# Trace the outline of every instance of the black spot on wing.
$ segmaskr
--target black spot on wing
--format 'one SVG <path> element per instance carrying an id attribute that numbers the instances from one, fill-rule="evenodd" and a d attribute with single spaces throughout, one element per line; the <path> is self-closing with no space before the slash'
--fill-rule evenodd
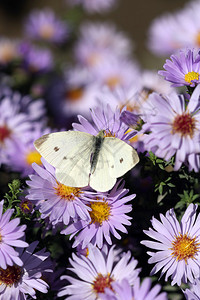
<path id="1" fill-rule="evenodd" d="M 111 165 L 111 168 L 114 168 L 114 165 Z"/>
<path id="2" fill-rule="evenodd" d="M 56 145 L 56 147 L 54 147 L 54 151 L 56 152 L 60 150 L 60 147 L 59 149 Z"/>
<path id="3" fill-rule="evenodd" d="M 67 160 L 67 157 L 65 156 L 64 155 L 63 160 Z"/>
<path id="4" fill-rule="evenodd" d="M 123 158 L 121 158 L 120 161 L 121 164 L 123 162 Z"/>

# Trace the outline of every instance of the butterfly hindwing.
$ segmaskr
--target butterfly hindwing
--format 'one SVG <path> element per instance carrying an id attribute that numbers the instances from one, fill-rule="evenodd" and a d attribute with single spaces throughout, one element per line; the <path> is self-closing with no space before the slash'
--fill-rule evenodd
<path id="1" fill-rule="evenodd" d="M 109 157 L 113 157 L 113 161 L 109 160 L 109 172 L 111 177 L 117 178 L 122 176 L 131 169 L 139 162 L 139 158 L 137 153 L 135 149 L 131 146 L 125 142 L 117 138 L 111 137 L 106 137 L 104 142 L 103 147 L 108 154 L 109 152 Z"/>
<path id="2" fill-rule="evenodd" d="M 105 192 L 109 190 L 113 187 L 116 182 L 116 178 L 110 176 L 110 171 L 109 173 L 110 165 L 114 163 L 112 153 L 107 151 L 106 147 L 104 147 L 104 141 L 100 150 L 96 166 L 94 170 L 90 175 L 89 185 L 94 189 L 101 192 Z"/>

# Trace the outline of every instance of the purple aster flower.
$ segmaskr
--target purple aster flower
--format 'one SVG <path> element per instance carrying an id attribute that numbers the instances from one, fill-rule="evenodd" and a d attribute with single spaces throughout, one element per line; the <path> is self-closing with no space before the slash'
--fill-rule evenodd
<path id="1" fill-rule="evenodd" d="M 10 152 L 14 151 L 14 146 L 19 144 L 23 139 L 24 134 L 29 131 L 31 130 L 31 123 L 28 115 L 24 113 L 20 113 L 20 109 L 19 105 L 14 105 L 13 100 L 12 102 L 12 97 L 7 97 L 4 94 L 0 100 L 0 112 L 1 110 L 0 119 L 0 165 L 3 163 L 8 163 L 9 159 L 9 156 Z"/>
<path id="2" fill-rule="evenodd" d="M 151 256 L 148 262 L 156 264 L 152 270 L 150 274 L 154 274 L 161 270 L 161 277 L 166 272 L 165 279 L 166 282 L 171 275 L 172 285 L 176 284 L 180 286 L 182 282 L 187 283 L 188 281 L 192 283 L 195 279 L 200 277 L 200 215 L 196 216 L 196 212 L 198 205 L 190 204 L 186 210 L 179 224 L 173 209 L 167 211 L 166 215 L 160 214 L 161 221 L 153 218 L 151 222 L 154 229 L 145 230 L 144 233 L 156 241 L 143 240 L 141 243 L 150 248 L 156 250 L 156 252 L 146 252 Z"/>
<path id="3" fill-rule="evenodd" d="M 20 252 L 20 258 L 23 263 L 23 267 L 15 265 L 7 267 L 5 270 L 0 268 L 0 299 L 5 300 L 22 299 L 26 299 L 29 294 L 32 298 L 36 299 L 36 290 L 42 293 L 47 293 L 48 284 L 42 279 L 42 272 L 47 271 L 51 272 L 51 269 L 49 269 L 49 263 L 46 264 L 45 261 L 48 257 L 49 253 L 44 250 L 45 249 L 33 253 L 38 243 L 39 242 L 34 242 L 25 250 Z"/>
<path id="4" fill-rule="evenodd" d="M 81 114 L 88 117 L 90 114 L 90 109 L 97 105 L 97 95 L 99 94 L 100 86 L 94 79 L 88 69 L 78 66 L 71 68 L 66 70 L 65 75 L 65 92 L 63 96 L 62 107 L 63 112 L 68 116 L 73 115 Z"/>
<path id="5" fill-rule="evenodd" d="M 34 146 L 34 141 L 43 135 L 46 134 L 50 133 L 50 128 L 42 128 L 40 122 L 33 127 L 33 129 L 26 135 L 24 135 L 24 141 L 17 145 L 13 146 L 13 151 L 10 156 L 8 164 L 11 169 L 15 171 L 21 172 L 21 177 L 25 177 L 33 173 L 34 173 L 34 168 L 33 170 L 32 165 L 33 163 L 37 163 L 38 165 L 42 165 L 41 158 L 41 156 Z M 16 158 L 16 154 L 17 152 L 17 156 Z"/>
<path id="6" fill-rule="evenodd" d="M 199 300 L 200 298 L 200 279 L 196 279 L 193 284 L 190 284 L 190 289 L 187 289 L 184 291 L 183 292 L 187 300 Z"/>
<path id="7" fill-rule="evenodd" d="M 188 85 L 193 87 L 199 83 L 200 81 L 200 55 L 196 53 L 195 55 L 196 51 L 189 49 L 185 51 L 180 50 L 178 55 L 171 55 L 171 60 L 166 60 L 166 62 L 163 67 L 167 71 L 160 71 L 157 73 L 165 77 L 165 79 L 173 83 L 172 86 L 181 86 Z"/>
<path id="8" fill-rule="evenodd" d="M 2 269 L 6 269 L 7 266 L 13 266 L 13 263 L 17 265 L 22 266 L 23 262 L 22 261 L 19 257 L 19 253 L 12 247 L 23 247 L 23 248 L 28 246 L 28 244 L 21 239 L 23 239 L 25 234 L 24 232 L 26 228 L 26 225 L 18 226 L 20 222 L 19 218 L 12 219 L 10 222 L 10 219 L 14 211 L 14 209 L 7 209 L 5 213 L 3 215 L 3 207 L 4 201 L 1 201 L 0 204 L 0 271 L 2 267 Z"/>
<path id="9" fill-rule="evenodd" d="M 110 23 L 96 22 L 88 22 L 81 25 L 80 36 L 75 46 L 74 51 L 77 62 L 81 64 L 90 68 L 101 62 L 106 60 L 110 55 L 115 56 L 119 58 L 126 58 L 130 56 L 132 49 L 132 45 L 129 39 L 121 32 L 117 31 L 114 25 Z"/>
<path id="10" fill-rule="evenodd" d="M 22 199 L 19 205 L 19 206 L 21 210 L 24 214 L 31 214 L 33 211 L 33 203 L 27 199 L 23 198 L 25 199 Z"/>
<path id="11" fill-rule="evenodd" d="M 135 281 L 133 286 L 131 286 L 127 279 L 123 279 L 119 284 L 119 282 L 115 282 L 111 283 L 112 289 L 110 289 L 106 288 L 104 294 L 99 294 L 101 300 L 133 300 L 131 299 L 138 300 L 167 300 L 167 294 L 165 293 L 159 293 L 162 287 L 158 284 L 151 289 L 151 279 L 146 277 L 140 285 L 140 278 L 138 277 Z"/>
<path id="12" fill-rule="evenodd" d="M 114 251 L 114 246 L 112 246 L 107 255 L 106 255 L 97 248 L 93 247 L 89 247 L 89 253 L 87 257 L 83 256 L 79 257 L 74 254 L 72 254 L 73 259 L 69 259 L 72 267 L 68 269 L 75 273 L 79 278 L 77 279 L 71 276 L 62 276 L 61 279 L 67 279 L 71 284 L 63 288 L 58 294 L 59 298 L 61 296 L 71 295 L 66 299 L 77 299 L 82 300 L 87 299 L 94 300 L 99 299 L 98 294 L 100 293 L 104 293 L 106 288 L 112 289 L 111 282 L 121 282 L 125 277 L 132 286 L 138 276 L 140 269 L 136 269 L 137 261 L 133 258 L 131 258 L 131 252 L 123 253 L 120 259 L 119 258 Z"/>
<path id="13" fill-rule="evenodd" d="M 150 131 L 150 134 L 146 135 L 144 141 L 145 148 L 150 151 L 152 151 L 159 157 L 169 160 L 174 155 L 176 155 L 175 160 L 175 170 L 179 169 L 183 163 L 187 164 L 190 170 L 194 169 L 196 173 L 199 169 L 199 155 L 200 151 L 199 142 L 200 118 L 200 113 L 199 108 L 200 104 L 199 100 L 200 96 L 200 86 L 198 85 L 195 89 L 188 103 L 187 108 L 183 95 L 172 94 L 164 97 L 158 94 L 154 93 L 149 96 L 149 102 L 151 105 L 151 115 L 150 112 L 150 106 L 148 113 L 145 117 L 146 123 L 142 129 Z"/>
<path id="14" fill-rule="evenodd" d="M 111 54 L 106 60 L 102 62 L 95 65 L 91 70 L 92 74 L 97 81 L 101 86 L 107 86 L 112 90 L 113 90 L 119 87 L 126 88 L 128 88 L 130 85 L 135 83 L 140 75 L 139 69 L 136 62 L 133 61 L 128 59 L 120 59 L 115 57 Z"/>
<path id="15" fill-rule="evenodd" d="M 10 89 L 3 86 L 1 86 L 0 91 L 0 112 L 1 110 L 0 119 L 0 165 L 3 163 L 10 165 L 10 157 L 14 155 L 16 160 L 16 154 L 15 150 L 21 146 L 27 140 L 27 136 L 31 135 L 31 131 L 35 125 L 36 121 L 42 119 L 43 124 L 46 120 L 44 115 L 45 113 L 44 102 L 40 98 L 39 100 L 35 99 L 34 101 L 28 96 L 21 96 L 19 92 L 14 92 Z"/>
<path id="16" fill-rule="evenodd" d="M 149 37 L 148 42 L 148 46 L 150 50 L 154 53 L 159 56 L 163 56 L 172 54 L 174 51 L 183 47 L 184 47 L 180 39 L 183 37 L 184 33 L 181 29 L 180 25 L 177 19 L 177 15 L 173 14 L 169 14 L 167 13 L 153 20 L 153 21 L 150 25 L 148 36 Z"/>
<path id="17" fill-rule="evenodd" d="M 101 130 L 105 130 L 105 135 L 108 136 L 113 136 L 125 141 L 127 141 L 136 133 L 126 133 L 129 128 L 126 124 L 121 121 L 120 117 L 125 108 L 120 111 L 120 109 L 116 107 L 115 111 L 112 110 L 109 104 L 105 105 L 106 104 L 102 104 L 91 110 L 91 119 L 92 117 L 93 124 L 80 115 L 78 117 L 80 124 L 78 123 L 74 123 L 72 124 L 74 129 L 80 131 L 89 133 L 96 136 Z"/>
<path id="18" fill-rule="evenodd" d="M 125 214 L 129 213 L 132 209 L 132 204 L 125 204 L 133 199 L 137 196 L 134 194 L 127 196 L 128 190 L 124 188 L 124 182 L 120 185 L 119 181 L 110 192 L 109 194 L 102 193 L 98 193 L 93 199 L 98 201 L 92 202 L 88 205 L 91 209 L 89 212 L 91 220 L 79 220 L 71 224 L 65 229 L 60 232 L 67 235 L 71 233 L 70 240 L 78 233 L 73 244 L 73 248 L 81 244 L 83 248 L 87 247 L 89 243 L 96 245 L 102 249 L 104 240 L 110 245 L 112 244 L 110 233 L 118 239 L 122 238 L 121 237 L 117 230 L 127 234 L 127 230 L 123 225 L 131 225 L 130 219 L 133 219 L 129 216 Z"/>
<path id="19" fill-rule="evenodd" d="M 12 104 L 13 109 L 16 115 L 20 113 L 24 113 L 24 114 L 28 115 L 28 117 L 32 122 L 40 120 L 44 121 L 45 119 L 46 110 L 45 107 L 45 103 L 43 99 L 33 99 L 28 95 L 22 96 L 19 92 L 15 91 L 12 91 L 9 87 L 2 85 L 0 87 L 0 102 L 4 100 L 6 98 L 10 98 L 10 100 Z"/>
<path id="20" fill-rule="evenodd" d="M 89 13 L 102 13 L 106 12 L 112 8 L 115 3 L 116 5 L 117 0 L 68 0 L 66 1 L 72 5 L 82 5 L 83 9 Z"/>
<path id="21" fill-rule="evenodd" d="M 50 50 L 46 48 L 42 48 L 34 46 L 32 46 L 25 52 L 24 53 L 24 60 L 25 68 L 29 70 L 32 73 L 42 72 L 46 72 L 52 69 L 53 65 L 53 58 L 52 54 Z"/>
<path id="22" fill-rule="evenodd" d="M 200 22 L 199 17 L 200 9 L 200 5 L 199 1 L 189 1 L 183 9 L 178 11 L 171 14 L 165 14 L 162 16 L 155 19 L 152 23 L 150 27 L 149 34 L 149 47 L 155 54 L 159 55 L 169 55 L 182 48 L 186 48 L 186 47 L 199 49 L 200 43 Z"/>
<path id="23" fill-rule="evenodd" d="M 68 25 L 64 22 L 57 18 L 53 10 L 49 9 L 40 10 L 36 10 L 32 11 L 27 20 L 25 24 L 25 30 L 28 37 L 35 40 L 41 40 L 51 42 L 60 43 L 64 41 L 68 38 L 69 30 Z"/>
<path id="24" fill-rule="evenodd" d="M 89 223 L 91 221 L 89 213 L 91 209 L 87 204 L 91 197 L 91 193 L 83 188 L 74 188 L 66 186 L 58 182 L 55 177 L 55 168 L 53 167 L 42 158 L 41 160 L 44 167 L 40 166 L 33 162 L 33 168 L 37 174 L 33 175 L 29 175 L 30 179 L 27 183 L 29 187 L 27 198 L 37 205 L 41 214 L 41 218 L 45 219 L 45 218 L 49 217 L 49 221 L 54 225 L 62 221 L 66 226 L 71 220 L 71 218 L 75 219 L 79 218 L 85 221 L 88 220 Z"/>

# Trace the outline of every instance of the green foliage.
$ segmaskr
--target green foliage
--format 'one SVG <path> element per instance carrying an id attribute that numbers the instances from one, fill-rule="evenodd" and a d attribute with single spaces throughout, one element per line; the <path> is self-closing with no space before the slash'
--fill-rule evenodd
<path id="1" fill-rule="evenodd" d="M 19 197 L 21 193 L 20 184 L 21 186 L 20 180 L 16 179 L 15 179 L 10 183 L 8 185 L 9 189 L 8 193 L 5 194 L 4 199 L 5 199 L 4 208 L 5 210 L 16 207 L 16 204 L 20 202 Z M 6 206 L 6 209 L 5 208 Z"/>

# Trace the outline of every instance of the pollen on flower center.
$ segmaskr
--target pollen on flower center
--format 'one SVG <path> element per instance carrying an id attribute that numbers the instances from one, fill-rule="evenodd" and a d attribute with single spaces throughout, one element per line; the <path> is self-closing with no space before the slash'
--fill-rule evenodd
<path id="1" fill-rule="evenodd" d="M 14 266 L 8 266 L 5 270 L 1 268 L 0 269 L 0 285 L 2 284 L 6 284 L 7 286 L 11 286 L 18 283 L 21 277 L 22 273 L 22 271 L 20 267 L 18 266 L 12 265 Z"/>
<path id="2" fill-rule="evenodd" d="M 112 290 L 112 288 L 111 284 L 114 280 L 111 278 L 109 273 L 105 276 L 101 275 L 103 274 L 98 274 L 98 275 L 94 281 L 93 284 L 93 288 L 96 294 L 100 293 L 104 293 L 105 288 L 108 288 Z"/>
<path id="3" fill-rule="evenodd" d="M 190 73 L 189 71 L 186 75 L 185 73 L 185 80 L 186 82 L 191 84 L 192 82 L 192 80 L 199 80 L 199 73 L 192 71 Z"/>
<path id="4" fill-rule="evenodd" d="M 200 244 L 196 242 L 196 237 L 192 238 L 185 234 L 184 235 L 180 234 L 180 235 L 176 237 L 174 241 L 172 243 L 172 248 L 170 248 L 172 251 L 172 256 L 179 260 L 179 261 L 184 259 L 185 261 L 186 263 L 188 258 L 194 258 L 197 253 L 200 249 Z"/>
<path id="5" fill-rule="evenodd" d="M 104 130 L 103 138 L 104 137 L 115 137 L 116 136 L 115 133 L 113 135 L 112 132 L 109 130 Z"/>
<path id="6" fill-rule="evenodd" d="M 196 41 L 198 48 L 200 45 L 200 33 L 199 31 L 196 37 Z"/>
<path id="7" fill-rule="evenodd" d="M 119 76 L 113 76 L 111 77 L 106 80 L 106 84 L 111 88 L 115 88 L 119 83 L 120 85 L 121 80 Z"/>
<path id="8" fill-rule="evenodd" d="M 23 212 L 23 213 L 27 213 L 31 212 L 33 208 L 33 204 L 27 199 L 23 199 L 20 204 L 20 207 Z"/>
<path id="9" fill-rule="evenodd" d="M 42 164 L 41 161 L 41 155 L 35 150 L 33 151 L 31 151 L 26 154 L 26 161 L 28 165 L 32 165 L 33 162 L 34 164 L 34 162 L 40 165 Z"/>
<path id="10" fill-rule="evenodd" d="M 76 88 L 68 90 L 66 94 L 66 98 L 70 100 L 71 102 L 75 102 L 79 100 L 80 100 L 83 95 L 83 88 L 81 87 L 77 88 Z"/>
<path id="11" fill-rule="evenodd" d="M 52 36 L 54 35 L 54 30 L 53 26 L 52 26 L 49 24 L 44 24 L 40 29 L 40 36 L 45 39 L 49 39 L 53 37 Z"/>
<path id="12" fill-rule="evenodd" d="M 99 223 L 101 226 L 103 221 L 108 220 L 110 213 L 110 208 L 107 202 L 93 202 L 95 203 L 91 203 L 90 206 L 92 210 L 92 211 L 89 212 L 91 218 L 93 223 L 94 222 Z"/>
<path id="13" fill-rule="evenodd" d="M 0 126 L 0 143 L 3 143 L 5 139 L 9 137 L 11 133 L 10 129 L 5 125 L 4 126 Z"/>
<path id="14" fill-rule="evenodd" d="M 195 129 L 195 124 L 196 120 L 188 113 L 184 113 L 181 115 L 177 115 L 174 120 L 172 126 L 172 133 L 179 133 L 183 136 L 187 135 L 191 135 L 189 136 L 192 137 Z"/>
<path id="15" fill-rule="evenodd" d="M 60 196 L 63 199 L 65 199 L 69 201 L 73 201 L 75 198 L 76 197 L 80 197 L 78 196 L 82 193 L 81 192 L 80 188 L 76 188 L 67 186 L 63 184 L 57 182 L 57 187 L 54 187 L 54 188 L 56 191 L 56 195 Z"/>

